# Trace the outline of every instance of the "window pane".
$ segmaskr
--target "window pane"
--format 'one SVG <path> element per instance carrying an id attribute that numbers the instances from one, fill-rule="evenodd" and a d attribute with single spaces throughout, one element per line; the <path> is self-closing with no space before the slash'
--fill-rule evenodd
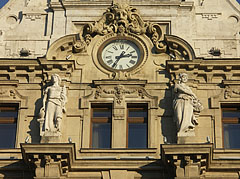
<path id="1" fill-rule="evenodd" d="M 112 105 L 110 104 L 92 104 L 92 116 L 91 120 L 92 126 L 92 130 L 91 147 L 94 148 L 110 148 L 111 146 L 111 129 L 112 111 Z"/>
<path id="2" fill-rule="evenodd" d="M 226 124 L 222 125 L 224 126 L 224 147 L 227 148 L 239 148 L 240 150 L 240 144 L 239 140 L 240 132 L 240 124 Z"/>
<path id="3" fill-rule="evenodd" d="M 107 108 L 97 108 L 93 109 L 93 117 L 111 117 L 111 109 Z"/>
<path id="4" fill-rule="evenodd" d="M 146 109 L 142 108 L 138 108 L 140 109 L 137 108 L 135 109 L 129 109 L 129 115 L 128 113 L 129 116 L 127 117 L 145 117 L 143 118 L 147 117 L 147 113 Z"/>
<path id="5" fill-rule="evenodd" d="M 240 111 L 231 111 L 223 110 L 223 117 L 235 117 L 240 118 Z"/>
<path id="6" fill-rule="evenodd" d="M 111 146 L 111 123 L 93 123 L 92 126 L 92 147 L 95 148 L 110 148 Z"/>
<path id="7" fill-rule="evenodd" d="M 0 104 L 0 148 L 13 148 L 15 147 L 16 133 L 17 124 L 16 124 L 18 113 L 18 108 L 17 104 Z"/>
<path id="8" fill-rule="evenodd" d="M 147 148 L 147 124 L 145 123 L 129 123 L 128 126 L 128 147 L 131 148 Z"/>
<path id="9" fill-rule="evenodd" d="M 3 117 L 12 117 L 17 118 L 17 114 L 18 116 L 17 111 L 1 111 L 0 114 L 0 118 Z"/>
<path id="10" fill-rule="evenodd" d="M 0 148 L 14 148 L 15 146 L 16 130 L 16 123 L 14 124 L 0 124 Z"/>

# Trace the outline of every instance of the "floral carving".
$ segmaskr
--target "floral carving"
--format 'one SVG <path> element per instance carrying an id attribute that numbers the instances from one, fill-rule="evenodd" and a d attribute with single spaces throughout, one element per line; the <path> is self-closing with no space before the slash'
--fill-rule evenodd
<path id="1" fill-rule="evenodd" d="M 13 97 L 11 98 L 16 99 L 16 92 L 15 91 L 11 89 L 12 90 L 7 90 L 1 89 L 0 92 L 0 96 L 5 97 Z"/>
<path id="2" fill-rule="evenodd" d="M 138 35 L 146 34 L 150 37 L 152 41 L 155 46 L 156 53 L 166 52 L 167 47 L 163 40 L 163 36 L 161 28 L 158 24 L 148 23 L 150 22 L 144 22 L 140 16 L 136 8 L 132 7 L 125 3 L 117 3 L 112 6 L 106 10 L 102 17 L 98 22 L 90 23 L 86 24 L 83 29 L 81 34 L 79 34 L 79 40 L 77 40 L 73 46 L 73 52 L 82 52 L 90 43 L 92 38 L 98 35 L 105 35 L 111 33 L 127 34 L 132 33 Z"/>
<path id="3" fill-rule="evenodd" d="M 224 98 L 227 99 L 232 98 L 234 94 L 236 95 L 240 95 L 240 89 L 233 89 L 228 86 L 227 86 L 224 93 Z"/>
<path id="4" fill-rule="evenodd" d="M 100 86 L 97 86 L 95 94 L 95 99 L 99 99 L 97 98 L 101 97 L 102 89 Z"/>
<path id="5" fill-rule="evenodd" d="M 7 94 L 7 90 L 0 89 L 0 96 L 5 96 Z"/>
<path id="6" fill-rule="evenodd" d="M 116 97 L 116 101 L 118 104 L 122 104 L 121 103 L 123 99 L 123 96 L 126 94 L 130 94 L 135 92 L 137 90 L 129 90 L 123 89 L 125 88 L 121 85 L 119 85 L 115 87 L 113 88 L 115 89 L 111 90 L 104 89 L 103 92 L 107 94 L 114 94 L 114 96 Z"/>

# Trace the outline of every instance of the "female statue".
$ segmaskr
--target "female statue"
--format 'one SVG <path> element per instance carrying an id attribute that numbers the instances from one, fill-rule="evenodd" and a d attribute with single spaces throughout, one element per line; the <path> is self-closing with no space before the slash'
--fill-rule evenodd
<path id="1" fill-rule="evenodd" d="M 179 75 L 179 81 L 176 85 L 175 83 L 174 91 L 175 97 L 173 101 L 174 116 L 174 120 L 177 124 L 178 135 L 180 135 L 194 129 L 198 122 L 194 112 L 199 112 L 203 109 L 202 105 L 190 88 L 190 87 L 185 84 L 188 80 L 188 76 L 185 72 L 180 74 Z"/>
<path id="2" fill-rule="evenodd" d="M 44 92 L 43 102 L 43 106 L 40 111 L 44 111 L 44 131 L 59 132 L 60 132 L 61 123 L 63 112 L 66 112 L 65 108 L 65 104 L 67 100 L 66 93 L 66 89 L 65 85 L 64 87 L 60 87 L 61 79 L 58 74 L 53 74 L 51 77 L 51 79 L 52 85 L 46 88 L 46 90 Z"/>

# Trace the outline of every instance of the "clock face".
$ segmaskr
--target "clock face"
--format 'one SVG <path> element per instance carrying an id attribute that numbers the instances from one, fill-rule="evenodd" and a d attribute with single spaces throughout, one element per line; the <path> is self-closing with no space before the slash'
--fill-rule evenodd
<path id="1" fill-rule="evenodd" d="M 141 57 L 141 52 L 139 46 L 136 45 L 133 41 L 125 39 L 115 39 L 107 42 L 109 43 L 105 43 L 105 45 L 99 55 L 104 65 L 105 66 L 109 69 L 114 70 L 128 70 L 138 65 L 140 61 Z"/>

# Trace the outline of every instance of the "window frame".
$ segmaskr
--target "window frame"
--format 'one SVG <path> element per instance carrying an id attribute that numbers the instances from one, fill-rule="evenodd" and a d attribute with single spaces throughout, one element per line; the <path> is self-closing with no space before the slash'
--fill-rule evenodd
<path id="1" fill-rule="evenodd" d="M 16 118 L 12 117 L 5 117 L 3 118 L 8 118 L 7 121 L 11 120 L 11 122 L 3 123 L 2 124 L 14 124 L 16 125 L 15 134 L 15 138 L 14 145 L 12 147 L 4 148 L 0 148 L 1 149 L 12 149 L 16 148 L 18 141 L 19 124 L 20 122 L 19 115 L 20 117 L 20 103 L 12 102 L 13 101 L 5 102 L 7 101 L 1 102 L 0 100 L 0 110 L 1 108 L 10 109 L 9 111 L 13 111 L 18 113 L 17 114 Z M 1 120 L 0 123 L 1 124 Z M 14 110 L 11 110 L 12 109 Z"/>
<path id="2" fill-rule="evenodd" d="M 112 114 L 113 114 L 112 110 L 113 108 L 112 103 L 93 103 L 91 104 L 90 121 L 90 138 L 89 147 L 92 148 L 93 148 L 92 143 L 93 145 L 93 123 L 108 123 L 109 122 L 110 124 L 111 128 L 110 129 L 110 149 L 112 146 L 112 118 L 113 120 Z M 95 109 L 110 109 L 111 111 L 110 119 L 108 118 L 109 117 L 93 117 L 94 108 Z M 98 149 L 102 149 L 100 148 L 95 148 Z M 110 122 L 108 121 L 110 120 L 111 121 Z"/>
<path id="3" fill-rule="evenodd" d="M 146 148 L 142 148 L 140 147 L 136 149 L 144 149 L 148 148 L 149 137 L 149 118 L 148 103 L 126 103 L 126 111 L 127 109 L 126 118 L 126 148 L 129 148 L 129 139 L 128 141 L 129 135 L 129 123 L 135 123 L 139 124 L 146 123 Z M 129 117 L 129 109 L 141 109 L 141 108 L 145 110 L 147 114 L 146 115 L 146 120 L 145 117 Z"/>
<path id="4" fill-rule="evenodd" d="M 224 133 L 224 124 L 240 124 L 240 119 L 236 117 L 223 117 L 223 114 L 224 110 L 233 111 L 239 111 L 240 113 L 240 104 L 236 103 L 223 103 L 225 104 L 221 104 L 221 121 L 222 137 L 222 147 L 225 149 L 238 149 L 236 148 L 225 148 L 225 144 L 224 139 L 225 138 Z"/>

